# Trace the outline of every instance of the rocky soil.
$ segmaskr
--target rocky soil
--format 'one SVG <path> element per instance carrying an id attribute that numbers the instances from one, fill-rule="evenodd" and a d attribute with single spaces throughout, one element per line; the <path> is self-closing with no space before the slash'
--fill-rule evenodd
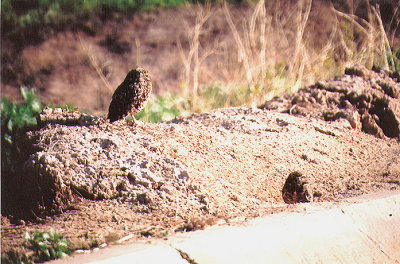
<path id="1" fill-rule="evenodd" d="M 134 240 L 150 236 L 165 236 L 174 232 L 197 229 L 220 221 L 231 222 L 238 218 L 259 216 L 278 210 L 291 210 L 284 203 L 337 201 L 347 197 L 382 190 L 400 189 L 400 78 L 398 73 L 357 69 L 347 69 L 345 75 L 332 81 L 321 82 L 301 90 L 297 93 L 275 98 L 257 108 L 229 108 L 177 118 L 169 122 L 155 124 L 139 122 L 137 127 L 128 126 L 123 120 L 110 124 L 102 118 L 58 109 L 45 109 L 40 116 L 40 129 L 28 132 L 25 140 L 20 144 L 32 153 L 22 164 L 23 174 L 9 181 L 11 185 L 2 192 L 8 192 L 8 199 L 18 202 L 18 206 L 2 217 L 2 250 L 20 244 L 23 230 L 47 230 L 51 227 L 62 232 L 78 246 L 92 238 L 102 242 L 110 242 L 130 234 Z M 23 211 L 30 216 L 29 220 L 17 216 Z M 301 185 L 294 188 L 288 188 L 294 184 Z"/>
<path id="2" fill-rule="evenodd" d="M 274 98 L 273 100 L 267 102 L 259 108 L 263 109 L 276 110 L 282 112 L 299 115 L 313 117 L 327 121 L 334 121 L 342 118 L 348 120 L 352 128 L 363 131 L 381 138 L 387 137 L 392 138 L 398 138 L 400 134 L 399 124 L 400 122 L 400 109 L 399 100 L 400 94 L 399 85 L 400 79 L 399 72 L 393 72 L 389 73 L 376 68 L 374 71 L 369 71 L 364 68 L 360 67 L 358 68 L 349 68 L 345 70 L 346 75 L 332 80 L 319 82 L 309 87 L 302 89 L 296 93 Z"/>

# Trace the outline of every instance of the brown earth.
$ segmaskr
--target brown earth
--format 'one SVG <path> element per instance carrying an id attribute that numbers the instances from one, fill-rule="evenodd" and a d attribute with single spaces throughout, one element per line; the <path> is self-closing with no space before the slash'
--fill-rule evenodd
<path id="1" fill-rule="evenodd" d="M 68 104 L 76 106 L 82 111 L 98 114 L 104 114 L 107 109 L 113 91 L 121 82 L 129 70 L 137 66 L 141 66 L 148 70 L 151 74 L 155 94 L 168 91 L 180 91 L 185 79 L 185 67 L 178 45 L 181 45 L 182 52 L 185 56 L 189 55 L 191 35 L 196 23 L 196 18 L 203 8 L 199 6 L 191 6 L 186 8 L 165 10 L 137 15 L 130 17 L 121 17 L 106 22 L 101 31 L 96 32 L 94 36 L 88 35 L 83 32 L 60 32 L 42 43 L 25 48 L 20 55 L 20 63 L 23 70 L 22 75 L 30 76 L 34 83 L 28 84 L 36 88 L 36 92 L 46 104 L 61 105 Z M 234 45 L 232 38 L 221 8 L 217 7 L 209 12 L 213 14 L 205 26 L 201 39 L 204 52 L 213 48 L 214 43 L 220 39 L 229 38 L 230 45 Z M 20 81 L 14 84 L 2 83 L 2 94 L 15 100 L 19 98 L 19 86 L 25 82 Z M 202 83 L 208 81 L 218 63 L 213 57 L 214 63 L 211 58 L 199 76 Z M 250 8 L 238 7 L 233 7 L 231 11 L 235 21 L 239 23 L 243 17 L 251 12 Z M 220 74 L 217 79 L 222 80 Z"/>
<path id="2" fill-rule="evenodd" d="M 282 189 L 289 175 L 296 172 L 305 184 L 313 202 L 335 202 L 351 196 L 383 190 L 400 190 L 400 107 L 399 94 L 400 90 L 399 73 L 372 72 L 361 69 L 349 69 L 346 76 L 304 88 L 297 93 L 278 97 L 258 108 L 226 108 L 156 124 L 138 122 L 138 127 L 132 127 L 121 121 L 110 124 L 98 117 L 57 109 L 46 109 L 40 116 L 40 129 L 27 133 L 27 141 L 21 143 L 24 147 L 33 146 L 30 157 L 22 163 L 23 173 L 10 181 L 10 186 L 2 190 L 8 192 L 8 198 L 19 203 L 8 209 L 9 215 L 2 215 L 2 251 L 20 245 L 24 231 L 37 229 L 47 231 L 52 228 L 66 235 L 78 248 L 94 239 L 102 243 L 109 243 L 127 235 L 132 235 L 131 240 L 166 236 L 175 232 L 197 229 L 223 221 L 228 222 L 268 214 L 278 210 L 292 210 L 283 204 Z M 23 211 L 30 213 L 31 221 L 17 217 Z M 388 132 L 385 127 L 395 128 Z"/>

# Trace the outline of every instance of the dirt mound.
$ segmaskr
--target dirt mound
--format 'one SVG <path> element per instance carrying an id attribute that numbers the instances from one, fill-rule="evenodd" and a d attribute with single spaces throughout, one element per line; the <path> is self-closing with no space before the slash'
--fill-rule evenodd
<path id="1" fill-rule="evenodd" d="M 43 150 L 35 153 L 24 163 L 24 169 L 29 175 L 23 179 L 23 184 L 27 186 L 25 194 L 29 200 L 34 201 L 40 198 L 44 204 L 52 207 L 54 202 L 60 206 L 69 205 L 69 201 L 75 195 L 93 200 L 111 199 L 115 198 L 140 205 L 157 204 L 160 199 L 172 202 L 183 198 L 187 200 L 200 201 L 202 196 L 198 186 L 188 183 L 189 174 L 181 163 L 157 152 L 158 144 L 153 138 L 145 133 L 141 133 L 121 122 L 117 125 L 105 123 L 104 120 L 79 113 L 46 108 L 40 116 L 40 124 L 46 128 L 29 135 L 39 139 L 36 146 Z M 43 193 L 54 193 L 54 199 L 43 199 Z M 198 208 L 205 206 L 199 202 Z M 54 187 L 57 191 L 50 189 Z"/>
<path id="2" fill-rule="evenodd" d="M 302 175 L 302 181 L 307 182 L 307 193 L 313 196 L 315 201 L 332 201 L 351 196 L 378 190 L 400 189 L 400 142 L 380 124 L 398 120 L 399 98 L 387 94 L 390 89 L 398 95 L 398 84 L 385 73 L 365 72 L 362 76 L 350 75 L 303 89 L 299 93 L 276 98 L 261 108 L 227 108 L 190 116 L 177 118 L 173 121 L 155 124 L 139 122 L 137 127 L 128 126 L 121 120 L 110 125 L 100 118 L 75 112 L 47 109 L 40 116 L 41 129 L 28 133 L 28 142 L 33 142 L 36 148 L 23 165 L 23 172 L 12 182 L 21 191 L 15 194 L 34 214 L 65 213 L 44 222 L 39 228 L 53 227 L 63 229 L 69 239 L 81 237 L 89 231 L 102 242 L 111 233 L 120 236 L 133 233 L 138 237 L 168 231 L 187 230 L 197 226 L 205 226 L 192 219 L 248 217 L 267 213 L 277 206 L 284 204 L 283 190 L 287 177 L 295 172 Z M 364 133 L 358 129 L 364 114 L 370 115 L 383 134 L 375 133 L 378 137 Z M 18 232 L 14 225 L 7 225 L 1 233 L 7 244 Z M 393 113 L 394 119 L 383 120 L 378 109 L 374 117 L 377 101 L 385 103 L 384 114 Z M 326 118 L 328 110 L 334 116 L 341 111 L 345 113 L 344 118 Z M 348 117 L 357 112 L 360 118 L 353 122 Z M 382 75 L 385 85 L 374 77 Z M 65 211 L 72 206 L 80 209 L 76 211 Z M 351 98 L 366 98 L 353 102 Z M 285 112 L 270 111 L 267 107 Z M 387 127 L 398 127 L 398 123 L 393 124 Z M 150 232 L 148 228 L 159 228 Z"/>
<path id="3" fill-rule="evenodd" d="M 369 71 L 363 68 L 348 68 L 345 75 L 330 81 L 319 82 L 314 85 L 300 90 L 296 93 L 274 98 L 260 107 L 261 109 L 276 110 L 282 112 L 298 115 L 309 116 L 329 121 L 334 121 L 342 118 L 348 120 L 351 126 L 355 129 L 360 129 L 365 132 L 382 138 L 385 137 L 396 138 L 400 138 L 400 81 L 399 72 L 386 72 L 378 69 L 375 71 Z"/>

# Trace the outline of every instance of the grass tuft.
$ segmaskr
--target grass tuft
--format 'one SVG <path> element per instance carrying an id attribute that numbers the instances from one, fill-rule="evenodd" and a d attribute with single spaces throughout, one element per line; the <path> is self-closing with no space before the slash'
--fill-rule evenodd
<path id="1" fill-rule="evenodd" d="M 25 241 L 22 245 L 26 248 L 33 251 L 31 258 L 34 262 L 40 262 L 52 260 L 65 257 L 72 252 L 69 247 L 70 242 L 63 237 L 65 236 L 57 234 L 54 230 L 50 230 L 50 232 L 40 232 L 36 231 L 32 233 L 26 232 L 25 235 Z"/>
<path id="2" fill-rule="evenodd" d="M 70 242 L 61 235 L 57 234 L 52 228 L 49 232 L 44 232 L 34 231 L 33 233 L 25 232 L 23 246 L 26 250 L 21 250 L 11 249 L 4 254 L 1 258 L 1 263 L 16 263 L 20 264 L 41 263 L 46 261 L 53 260 L 64 257 L 71 253 Z"/>

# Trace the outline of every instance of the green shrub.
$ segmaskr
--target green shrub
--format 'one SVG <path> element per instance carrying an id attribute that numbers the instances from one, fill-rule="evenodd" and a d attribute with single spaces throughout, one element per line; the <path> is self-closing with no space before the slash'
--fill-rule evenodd
<path id="1" fill-rule="evenodd" d="M 250 91 L 250 88 L 246 86 L 234 86 L 228 87 L 217 85 L 211 85 L 199 90 L 196 96 L 188 93 L 176 94 L 167 94 L 153 98 L 146 105 L 142 111 L 135 115 L 135 119 L 155 123 L 170 120 L 179 115 L 184 115 L 207 111 L 214 109 L 226 107 L 231 107 L 243 105 L 247 105 L 256 91 Z"/>
<path id="2" fill-rule="evenodd" d="M 49 32 L 60 31 L 70 28 L 82 27 L 82 20 L 91 20 L 96 21 L 95 24 L 103 24 L 100 22 L 111 17 L 113 12 L 119 12 L 123 13 L 134 12 L 141 10 L 145 0 L 31 0 L 20 0 L 16 1 L 8 0 L 3 0 L 1 3 L 1 30 L 2 39 L 7 39 L 20 48 L 33 43 L 37 43 L 49 37 Z M 93 34 L 96 28 L 91 28 Z"/>
<path id="3" fill-rule="evenodd" d="M 3 0 L 1 3 L 1 15 L 2 35 L 12 33 L 14 33 L 20 36 L 23 33 L 38 33 L 43 26 L 49 25 L 55 28 L 63 28 L 63 25 L 67 24 L 71 25 L 71 22 L 78 20 L 76 19 L 100 16 L 105 19 L 109 17 L 113 12 L 130 13 L 142 10 L 149 10 L 157 8 L 167 8 L 176 7 L 187 2 L 198 3 L 214 2 L 217 3 L 222 1 L 220 0 L 207 1 L 201 0 L 17 0 Z M 28 32 L 33 29 L 35 32 Z"/>
<path id="4" fill-rule="evenodd" d="M 18 104 L 10 102 L 6 97 L 3 97 L 0 105 L 1 123 L 1 141 L 2 145 L 1 154 L 1 165 L 2 173 L 11 174 L 15 173 L 15 169 L 16 159 L 19 155 L 19 151 L 16 147 L 15 140 L 21 135 L 20 133 L 33 128 L 38 124 L 36 118 L 42 110 L 42 106 L 39 100 L 35 95 L 33 91 L 26 88 L 27 87 L 22 87 L 20 91 L 24 101 Z"/>
<path id="5" fill-rule="evenodd" d="M 0 107 L 1 116 L 2 136 L 4 132 L 4 138 L 8 143 L 12 144 L 13 139 L 12 136 L 16 134 L 19 130 L 37 125 L 36 116 L 42 111 L 42 107 L 40 102 L 38 98 L 34 94 L 33 90 L 29 90 L 25 87 L 22 87 L 20 90 L 24 102 L 19 104 L 15 104 L 11 102 L 5 97 L 2 98 L 1 106 Z"/>
<path id="6" fill-rule="evenodd" d="M 7 250 L 3 256 L 2 254 L 1 261 L 3 263 L 19 263 L 23 264 L 28 263 L 39 263 L 64 257 L 71 253 L 71 243 L 61 235 L 57 234 L 52 228 L 49 232 L 43 232 L 35 231 L 32 233 L 26 232 L 24 236 L 24 241 L 22 245 L 25 249 L 31 252 L 27 252 L 22 250 L 13 249 Z"/>
<path id="7" fill-rule="evenodd" d="M 146 105 L 142 111 L 135 115 L 136 119 L 145 121 L 155 123 L 167 120 L 170 120 L 179 115 L 188 107 L 185 105 L 187 102 L 184 98 L 173 94 L 165 94 L 167 95 L 157 97 L 149 101 Z"/>
<path id="8" fill-rule="evenodd" d="M 72 252 L 69 247 L 70 243 L 69 241 L 65 239 L 63 235 L 58 235 L 53 229 L 49 233 L 45 232 L 40 232 L 36 231 L 31 234 L 28 232 L 25 233 L 25 240 L 23 244 L 24 247 L 33 251 L 34 252 L 31 257 L 34 262 L 40 262 L 62 258 L 66 256 Z"/>
<path id="9" fill-rule="evenodd" d="M 44 25 L 50 25 L 57 28 L 62 25 L 68 22 L 75 21 L 80 18 L 87 18 L 91 15 L 98 16 L 105 12 L 108 15 L 114 12 L 123 12 L 121 13 L 134 12 L 144 9 L 151 9 L 155 7 L 174 7 L 182 4 L 185 0 L 31 0 L 20 0 L 18 1 L 6 0 L 1 1 L 1 20 L 3 33 L 8 33 L 18 31 L 24 32 L 27 29 L 39 29 Z"/>
<path id="10" fill-rule="evenodd" d="M 25 251 L 16 249 L 9 249 L 2 254 L 1 259 L 1 263 L 6 264 L 29 264 L 34 263 L 26 253 Z"/>
<path id="11" fill-rule="evenodd" d="M 202 88 L 198 91 L 198 95 L 191 100 L 193 100 L 191 112 L 202 112 L 214 109 L 226 107 L 233 107 L 237 106 L 244 105 L 251 101 L 252 92 L 248 86 L 227 86 L 213 85 Z"/>

